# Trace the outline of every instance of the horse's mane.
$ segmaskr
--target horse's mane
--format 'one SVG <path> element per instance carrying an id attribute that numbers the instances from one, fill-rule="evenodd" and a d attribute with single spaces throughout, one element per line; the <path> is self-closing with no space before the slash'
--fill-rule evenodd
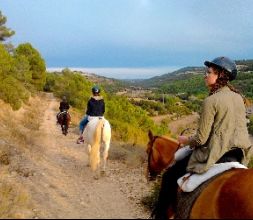
<path id="1" fill-rule="evenodd" d="M 174 138 L 166 136 L 162 135 L 164 136 L 155 136 L 166 140 L 167 140 L 176 144 L 179 144 L 179 142 Z"/>

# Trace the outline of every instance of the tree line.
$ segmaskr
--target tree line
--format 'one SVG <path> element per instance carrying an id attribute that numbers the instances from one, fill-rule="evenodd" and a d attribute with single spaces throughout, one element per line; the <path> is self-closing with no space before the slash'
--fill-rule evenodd
<path id="1" fill-rule="evenodd" d="M 20 44 L 15 48 L 11 43 L 5 43 L 6 40 L 12 36 L 15 32 L 6 27 L 5 24 L 7 20 L 2 14 L 0 10 L 0 98 L 11 105 L 13 109 L 18 110 L 21 106 L 23 102 L 27 102 L 30 96 L 32 91 L 38 90 L 42 90 L 45 82 L 46 76 L 46 67 L 45 62 L 38 51 L 29 43 Z"/>

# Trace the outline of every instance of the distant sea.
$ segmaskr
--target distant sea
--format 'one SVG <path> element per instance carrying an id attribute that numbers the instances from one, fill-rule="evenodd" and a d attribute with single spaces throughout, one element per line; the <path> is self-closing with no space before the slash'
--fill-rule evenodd
<path id="1" fill-rule="evenodd" d="M 91 73 L 109 78 L 120 79 L 147 79 L 156 76 L 158 76 L 172 72 L 181 68 L 182 67 L 155 67 L 135 68 L 127 68 L 123 67 L 117 68 L 107 68 L 109 67 L 101 68 L 93 68 L 73 67 L 48 67 L 47 70 L 48 72 L 59 71 L 64 70 L 62 69 L 67 68 L 73 71 L 80 71 L 86 73 Z"/>

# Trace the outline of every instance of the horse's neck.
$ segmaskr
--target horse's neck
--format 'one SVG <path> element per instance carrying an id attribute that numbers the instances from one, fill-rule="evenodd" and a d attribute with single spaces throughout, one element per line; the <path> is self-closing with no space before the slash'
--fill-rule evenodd
<path id="1" fill-rule="evenodd" d="M 169 139 L 163 138 L 158 144 L 157 142 L 157 146 L 159 153 L 160 159 L 163 163 L 165 167 L 166 168 L 172 164 L 174 160 L 174 156 L 179 146 L 177 142 Z"/>

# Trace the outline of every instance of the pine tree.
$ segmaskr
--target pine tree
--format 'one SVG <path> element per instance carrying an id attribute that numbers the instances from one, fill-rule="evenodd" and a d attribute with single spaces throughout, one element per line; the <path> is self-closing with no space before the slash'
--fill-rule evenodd
<path id="1" fill-rule="evenodd" d="M 1 10 L 0 13 L 0 42 L 3 41 L 7 40 L 5 39 L 8 38 L 15 34 L 15 32 L 6 27 L 5 24 L 7 20 L 7 19 L 4 15 L 3 17 Z"/>

